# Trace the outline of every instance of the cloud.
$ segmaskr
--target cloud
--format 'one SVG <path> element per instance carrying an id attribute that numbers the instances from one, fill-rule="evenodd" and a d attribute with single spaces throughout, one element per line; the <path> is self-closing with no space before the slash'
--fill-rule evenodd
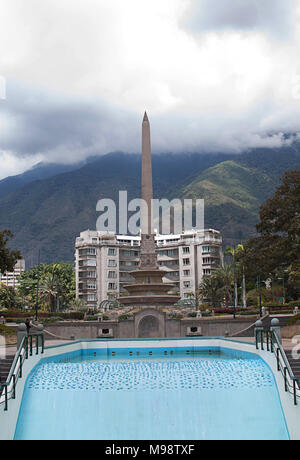
<path id="1" fill-rule="evenodd" d="M 184 19 L 184 24 L 193 32 L 232 30 L 243 31 L 256 31 L 268 34 L 274 39 L 280 40 L 290 38 L 293 32 L 295 16 L 296 0 L 202 0 L 192 0 L 189 8 Z"/>
<path id="2" fill-rule="evenodd" d="M 146 108 L 151 122 L 153 152 L 241 151 L 255 146 L 280 146 L 285 142 L 282 132 L 300 132 L 300 64 L 299 59 L 300 31 L 297 21 L 300 12 L 294 8 L 295 2 L 291 0 L 242 0 L 208 0 L 127 0 L 42 0 L 0 0 L 2 24 L 0 31 L 0 74 L 5 77 L 6 99 L 0 99 L 0 152 L 2 152 L 0 174 L 19 172 L 21 166 L 31 165 L 34 158 L 39 161 L 75 162 L 89 156 L 118 150 L 132 152 L 140 152 L 141 121 Z"/>
<path id="3" fill-rule="evenodd" d="M 23 158 L 34 156 L 41 158 L 45 161 L 70 163 L 79 161 L 88 156 L 107 153 L 112 150 L 118 150 L 123 147 L 137 149 L 139 134 L 138 123 L 131 122 L 137 117 L 128 111 L 124 112 L 122 108 L 109 105 L 101 100 L 91 99 L 90 100 L 58 94 L 52 91 L 39 90 L 34 87 L 22 86 L 15 83 L 8 85 L 6 102 L 2 104 L 2 124 L 0 119 L 0 150 L 13 153 L 16 157 Z"/>

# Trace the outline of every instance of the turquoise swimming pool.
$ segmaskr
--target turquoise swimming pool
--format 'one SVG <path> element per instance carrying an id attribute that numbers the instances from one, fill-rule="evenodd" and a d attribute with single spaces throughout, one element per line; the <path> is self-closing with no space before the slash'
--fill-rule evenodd
<path id="1" fill-rule="evenodd" d="M 79 350 L 75 352 L 41 360 L 27 378 L 14 439 L 69 439 L 143 440 L 262 439 L 289 440 L 288 432 L 275 380 L 271 370 L 261 358 L 255 354 L 222 348 L 166 348 L 144 349 Z"/>

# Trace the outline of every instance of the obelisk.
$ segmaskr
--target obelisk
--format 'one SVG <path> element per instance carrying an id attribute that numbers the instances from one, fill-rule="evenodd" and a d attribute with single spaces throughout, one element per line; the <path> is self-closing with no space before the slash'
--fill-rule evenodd
<path id="1" fill-rule="evenodd" d="M 119 298 L 120 304 L 128 306 L 153 308 L 174 305 L 181 297 L 168 294 L 174 287 L 173 283 L 163 282 L 165 272 L 158 268 L 153 221 L 152 202 L 153 198 L 152 177 L 152 162 L 151 153 L 150 126 L 146 111 L 145 113 L 142 125 L 142 171 L 141 196 L 142 200 L 141 213 L 141 235 L 140 260 L 138 270 L 130 271 L 129 274 L 134 278 L 135 282 L 124 286 L 129 295 L 125 296 Z"/>
<path id="2" fill-rule="evenodd" d="M 141 186 L 141 196 L 142 200 L 141 215 L 141 244 L 139 268 L 143 270 L 150 269 L 155 269 L 158 267 L 157 262 L 157 257 L 155 247 L 155 236 L 153 230 L 153 212 L 152 203 L 153 197 L 152 174 L 151 140 L 150 137 L 150 125 L 147 114 L 145 111 L 142 126 L 142 163 Z"/>

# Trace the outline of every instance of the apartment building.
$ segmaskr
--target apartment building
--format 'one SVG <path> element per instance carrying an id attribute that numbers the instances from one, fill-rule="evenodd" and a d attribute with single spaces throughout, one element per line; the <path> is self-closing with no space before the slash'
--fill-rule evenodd
<path id="1" fill-rule="evenodd" d="M 80 237 L 76 238 L 75 248 L 76 294 L 77 298 L 85 300 L 89 307 L 97 308 L 102 301 L 114 297 L 121 297 L 127 294 L 124 286 L 134 281 L 129 272 L 138 269 L 139 259 L 140 236 L 117 235 L 113 233 L 86 230 L 80 233 Z M 222 244 L 221 232 L 211 229 L 200 230 L 186 231 L 179 235 L 165 235 L 155 234 L 156 245 L 159 268 L 165 272 L 163 281 L 174 284 L 172 291 L 184 298 L 195 292 L 204 275 L 209 275 L 219 265 L 223 263 Z"/>
<path id="2" fill-rule="evenodd" d="M 20 259 L 22 260 L 18 260 L 14 267 L 14 270 L 11 272 L 6 272 L 2 274 L 0 272 L 0 282 L 1 282 L 10 287 L 16 288 L 15 287 L 19 286 L 18 276 L 23 272 L 25 271 L 25 259 Z"/>

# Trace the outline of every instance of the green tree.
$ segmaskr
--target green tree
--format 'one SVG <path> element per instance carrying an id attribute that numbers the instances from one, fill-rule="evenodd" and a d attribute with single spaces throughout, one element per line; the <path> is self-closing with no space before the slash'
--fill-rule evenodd
<path id="1" fill-rule="evenodd" d="M 300 260 L 297 260 L 288 267 L 289 272 L 288 277 L 287 284 L 288 282 L 288 288 L 290 288 L 295 299 L 299 299 L 300 297 Z"/>
<path id="2" fill-rule="evenodd" d="M 78 299 L 74 298 L 70 303 L 70 308 L 75 310 L 76 311 L 86 311 L 88 308 L 88 306 L 86 302 L 82 299 Z"/>
<path id="3" fill-rule="evenodd" d="M 13 271 L 14 267 L 16 263 L 21 257 L 21 255 L 19 251 L 15 251 L 11 250 L 7 247 L 7 244 L 10 238 L 14 237 L 13 236 L 12 232 L 9 230 L 4 230 L 0 232 L 0 273 L 4 273 L 8 271 Z"/>
<path id="4" fill-rule="evenodd" d="M 39 288 L 39 292 L 42 300 L 44 300 L 48 307 L 51 312 L 57 311 L 58 307 L 57 302 L 59 294 L 61 291 L 62 287 L 58 278 L 54 273 L 50 274 L 45 274 L 41 280 Z"/>
<path id="5" fill-rule="evenodd" d="M 203 300 L 205 300 L 212 304 L 212 305 L 215 309 L 222 301 L 221 295 L 218 291 L 219 287 L 220 288 L 218 279 L 213 275 L 204 275 L 198 289 L 198 293 L 199 297 Z"/>
<path id="6" fill-rule="evenodd" d="M 244 245 L 240 244 L 238 244 L 236 248 L 236 254 L 238 262 L 238 271 L 240 272 L 242 279 L 242 291 L 243 307 L 246 308 L 247 306 L 247 299 L 246 280 L 245 269 L 245 265 L 243 262 L 243 257 L 241 257 L 241 260 L 239 260 L 240 255 L 242 255 L 245 253 L 245 249 Z"/>
<path id="7" fill-rule="evenodd" d="M 237 249 L 233 247 L 228 246 L 225 250 L 225 255 L 230 254 L 232 258 L 233 271 L 234 285 L 234 300 L 235 310 L 238 306 L 238 295 L 237 280 L 236 261 L 236 255 Z"/>
<path id="8" fill-rule="evenodd" d="M 224 264 L 224 266 L 220 267 L 215 270 L 211 276 L 215 278 L 218 285 L 218 292 L 221 296 L 222 299 L 227 307 L 232 304 L 232 290 L 234 283 L 234 273 L 233 266 L 228 264 Z"/>
<path id="9" fill-rule="evenodd" d="M 6 309 L 12 309 L 19 308 L 20 306 L 20 300 L 17 295 L 16 290 L 11 287 L 6 286 L 4 283 L 0 283 L 0 310 L 5 308 Z"/>
<path id="10" fill-rule="evenodd" d="M 19 277 L 20 286 L 19 286 L 18 290 L 21 296 L 26 296 L 32 306 L 35 305 L 37 290 L 38 270 L 40 274 L 39 297 L 42 302 L 46 302 L 47 308 L 60 310 L 68 308 L 73 300 L 75 299 L 75 272 L 71 263 L 64 262 L 47 265 L 48 264 L 41 264 L 39 269 L 37 265 L 22 273 Z"/>
<path id="11" fill-rule="evenodd" d="M 224 264 L 224 266 L 217 267 L 210 276 L 204 276 L 198 288 L 199 295 L 203 300 L 207 300 L 215 307 L 218 305 L 223 303 L 227 306 L 232 303 L 232 290 L 234 283 L 234 279 L 233 266 L 228 264 Z"/>
<path id="12" fill-rule="evenodd" d="M 258 236 L 248 240 L 245 246 L 245 251 L 243 259 L 247 273 L 253 278 L 259 275 L 261 279 L 266 279 L 276 272 L 281 272 L 288 267 L 300 261 L 300 171 L 287 171 L 282 178 L 282 183 L 277 189 L 275 193 L 260 209 L 260 221 L 256 227 Z"/>

